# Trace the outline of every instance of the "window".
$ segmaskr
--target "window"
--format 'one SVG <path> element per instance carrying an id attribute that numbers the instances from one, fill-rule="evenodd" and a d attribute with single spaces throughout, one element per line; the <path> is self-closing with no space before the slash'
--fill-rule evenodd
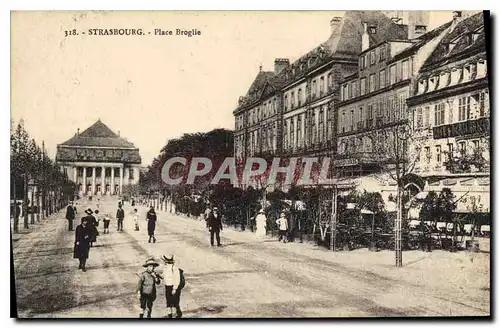
<path id="1" fill-rule="evenodd" d="M 390 68 L 390 85 L 392 85 L 396 83 L 396 65 L 392 65 Z"/>
<path id="2" fill-rule="evenodd" d="M 381 61 L 385 59 L 386 57 L 386 51 L 385 46 L 382 46 L 380 49 L 380 59 Z"/>
<path id="3" fill-rule="evenodd" d="M 367 115 L 367 119 L 369 120 L 373 119 L 373 106 L 374 106 L 373 104 L 369 104 L 368 107 Z"/>
<path id="4" fill-rule="evenodd" d="M 316 96 L 317 91 L 316 86 L 316 80 L 313 80 L 312 84 L 312 88 L 311 93 L 313 96 L 314 99 Z"/>
<path id="5" fill-rule="evenodd" d="M 463 77 L 462 82 L 469 82 L 471 78 L 471 67 L 472 66 L 468 65 L 464 67 L 463 72 Z"/>
<path id="6" fill-rule="evenodd" d="M 362 78 L 360 81 L 360 94 L 361 96 L 365 95 L 366 91 L 366 78 Z"/>
<path id="7" fill-rule="evenodd" d="M 454 144 L 452 143 L 448 143 L 448 156 L 451 156 L 449 157 L 453 156 L 454 148 Z"/>
<path id="8" fill-rule="evenodd" d="M 321 77 L 320 80 L 320 87 L 319 85 L 320 91 L 320 95 L 322 95 L 324 91 L 324 77 Z"/>
<path id="9" fill-rule="evenodd" d="M 328 88 L 332 87 L 333 83 L 332 75 L 333 74 L 329 73 L 328 74 L 327 80 Z"/>
<path id="10" fill-rule="evenodd" d="M 451 76 L 450 85 L 455 85 L 459 82 L 462 71 L 458 68 L 454 68 L 451 73 Z"/>
<path id="11" fill-rule="evenodd" d="M 290 122 L 290 146 L 292 149 L 295 145 L 295 141 L 294 128 L 294 123 L 293 118 Z"/>
<path id="12" fill-rule="evenodd" d="M 288 101 L 288 95 L 285 95 L 284 102 L 284 106 L 285 112 L 288 108 L 288 104 L 289 106 Z"/>
<path id="13" fill-rule="evenodd" d="M 370 52 L 370 63 L 371 65 L 375 64 L 375 52 L 374 50 Z"/>
<path id="14" fill-rule="evenodd" d="M 438 145 L 436 147 L 436 159 L 438 163 L 441 163 L 441 147 L 442 146 Z"/>
<path id="15" fill-rule="evenodd" d="M 294 108 L 295 106 L 295 94 L 292 90 L 291 95 L 291 108 Z"/>
<path id="16" fill-rule="evenodd" d="M 438 89 L 440 89 L 446 87 L 447 87 L 449 80 L 449 73 L 447 72 L 442 72 L 439 79 L 439 84 Z"/>
<path id="17" fill-rule="evenodd" d="M 423 124 L 424 128 L 426 128 L 430 127 L 430 107 L 428 106 L 426 106 L 424 110 Z"/>
<path id="18" fill-rule="evenodd" d="M 466 146 L 465 141 L 462 141 L 458 143 L 458 147 L 459 151 L 461 154 L 465 154 L 466 148 Z"/>
<path id="19" fill-rule="evenodd" d="M 386 74 L 385 70 L 381 70 L 379 74 L 379 88 L 381 89 L 385 87 L 385 74 Z"/>
<path id="20" fill-rule="evenodd" d="M 478 150 L 479 148 L 479 140 L 473 140 L 473 146 L 474 150 Z"/>
<path id="21" fill-rule="evenodd" d="M 440 103 L 440 104 L 435 105 L 435 125 L 442 125 L 446 122 L 444 122 L 445 116 L 445 108 L 444 103 Z"/>
<path id="22" fill-rule="evenodd" d="M 297 98 L 298 96 L 298 107 L 300 107 L 302 103 L 302 89 L 298 89 Z"/>
<path id="23" fill-rule="evenodd" d="M 375 74 L 371 74 L 369 78 L 369 90 L 370 92 L 374 92 L 375 90 Z"/>
<path id="24" fill-rule="evenodd" d="M 484 117 L 486 112 L 487 100 L 486 101 L 487 96 L 487 92 L 481 92 L 479 95 L 479 100 L 478 104 L 479 110 L 479 115 L 480 117 Z"/>
<path id="25" fill-rule="evenodd" d="M 356 81 L 352 81 L 354 82 L 351 82 L 350 92 L 350 96 L 352 97 L 356 97 L 357 95 Z"/>
<path id="26" fill-rule="evenodd" d="M 342 112 L 341 119 L 341 127 L 342 133 L 346 132 L 346 126 L 347 124 L 346 119 L 345 112 Z"/>
<path id="27" fill-rule="evenodd" d="M 425 147 L 425 154 L 427 162 L 428 163 L 429 163 L 431 158 L 430 147 L 426 146 L 428 147 Z"/>
<path id="28" fill-rule="evenodd" d="M 404 60 L 402 63 L 402 80 L 405 80 L 409 78 L 409 60 Z"/>
<path id="29" fill-rule="evenodd" d="M 484 60 L 482 60 L 477 63 L 477 71 L 476 78 L 482 78 L 486 76 L 486 65 Z"/>
<path id="30" fill-rule="evenodd" d="M 399 95 L 399 117 L 402 118 L 407 118 L 407 111 L 406 100 L 407 96 L 406 93 L 403 93 Z"/>
<path id="31" fill-rule="evenodd" d="M 423 127 L 423 119 L 422 108 L 420 107 L 416 109 L 416 113 L 415 126 L 416 129 L 419 129 Z"/>
<path id="32" fill-rule="evenodd" d="M 350 115 L 350 130 L 348 131 L 353 131 L 354 129 L 354 110 L 351 110 Z"/>
<path id="33" fill-rule="evenodd" d="M 348 86 L 347 84 L 343 86 L 342 99 L 344 101 L 349 99 L 348 96 Z"/>
<path id="34" fill-rule="evenodd" d="M 460 121 L 464 121 L 469 119 L 470 117 L 470 97 L 463 97 L 459 99 L 459 115 L 458 120 Z"/>
<path id="35" fill-rule="evenodd" d="M 301 116 L 300 114 L 297 118 L 297 144 L 300 148 L 302 142 L 301 138 L 302 136 L 301 131 L 302 123 Z"/>
<path id="36" fill-rule="evenodd" d="M 364 57 L 363 55 L 364 59 L 364 68 L 367 68 L 368 66 L 368 55 L 367 53 Z"/>
<path id="37" fill-rule="evenodd" d="M 364 65 L 363 64 L 364 57 L 360 57 L 359 60 L 359 66 L 362 71 Z"/>

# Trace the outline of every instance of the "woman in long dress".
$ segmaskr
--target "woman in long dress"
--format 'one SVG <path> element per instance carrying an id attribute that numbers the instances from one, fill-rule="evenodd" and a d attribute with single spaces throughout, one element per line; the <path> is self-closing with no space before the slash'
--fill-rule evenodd
<path id="1" fill-rule="evenodd" d="M 266 235 L 267 221 L 267 219 L 264 213 L 264 211 L 262 208 L 259 212 L 259 213 L 256 218 L 256 236 L 261 239 Z"/>
<path id="2" fill-rule="evenodd" d="M 156 241 L 156 239 L 154 235 L 155 231 L 156 224 L 157 218 L 153 205 L 151 207 L 147 214 L 148 228 L 149 241 L 147 242 L 151 243 L 151 239 L 153 239 L 153 243 L 157 242 Z"/>

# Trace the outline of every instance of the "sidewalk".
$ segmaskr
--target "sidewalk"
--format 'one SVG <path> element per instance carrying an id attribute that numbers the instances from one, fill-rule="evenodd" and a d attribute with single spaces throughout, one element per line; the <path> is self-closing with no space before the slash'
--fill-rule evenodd
<path id="1" fill-rule="evenodd" d="M 249 231 L 239 231 L 226 227 L 221 233 L 222 243 L 228 243 L 241 242 L 259 244 L 266 249 L 273 248 L 282 252 L 289 253 L 290 257 L 300 258 L 303 262 L 312 261 L 323 261 L 333 265 L 361 271 L 367 273 L 407 282 L 410 285 L 462 293 L 466 290 L 469 295 L 482 299 L 489 295 L 490 283 L 490 253 L 469 253 L 464 251 L 453 253 L 448 251 L 438 250 L 428 253 L 417 250 L 403 252 L 403 267 L 396 269 L 394 251 L 385 250 L 378 252 L 371 252 L 366 249 L 360 249 L 347 252 L 342 251 L 334 252 L 310 243 L 300 243 L 296 242 L 284 244 L 272 241 L 277 239 L 267 236 L 263 241 L 259 241 L 255 235 Z M 175 217 L 198 230 L 206 230 L 205 221 L 177 215 Z"/>

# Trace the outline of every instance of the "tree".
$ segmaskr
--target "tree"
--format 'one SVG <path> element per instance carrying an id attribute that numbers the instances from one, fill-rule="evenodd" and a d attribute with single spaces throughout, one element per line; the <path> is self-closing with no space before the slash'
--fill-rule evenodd
<path id="1" fill-rule="evenodd" d="M 395 222 L 395 263 L 397 267 L 402 267 L 402 221 L 405 216 L 405 203 L 404 201 L 407 176 L 413 173 L 418 159 L 418 155 L 420 146 L 418 142 L 412 138 L 412 132 L 408 120 L 400 120 L 397 125 L 380 130 L 374 135 L 372 140 L 377 140 L 374 144 L 374 150 L 379 163 L 379 167 L 397 184 L 397 193 L 396 197 L 397 205 L 397 214 Z"/>

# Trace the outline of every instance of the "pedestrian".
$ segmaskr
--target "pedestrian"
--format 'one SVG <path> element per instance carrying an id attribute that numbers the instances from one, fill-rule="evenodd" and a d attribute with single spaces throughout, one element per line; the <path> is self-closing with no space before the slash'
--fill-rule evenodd
<path id="1" fill-rule="evenodd" d="M 208 220 L 212 211 L 210 207 L 210 205 L 208 202 L 207 207 L 204 213 L 204 218 L 206 223 L 206 227 L 209 228 L 208 224 Z"/>
<path id="2" fill-rule="evenodd" d="M 109 234 L 109 225 L 112 217 L 110 213 L 106 213 L 103 219 L 104 230 L 104 234 Z"/>
<path id="3" fill-rule="evenodd" d="M 280 217 L 276 222 L 278 226 L 279 230 L 279 237 L 278 241 L 281 241 L 283 238 L 283 242 L 286 243 L 286 236 L 288 228 L 288 221 L 287 221 L 285 213 L 281 213 Z"/>
<path id="4" fill-rule="evenodd" d="M 141 310 L 139 317 L 142 318 L 144 317 L 144 311 L 148 309 L 147 318 L 151 318 L 153 304 L 156 299 L 157 292 L 156 291 L 156 285 L 160 283 L 160 277 L 153 271 L 159 265 L 152 257 L 145 262 L 146 263 L 142 266 L 146 268 L 146 271 L 142 272 L 139 277 L 139 281 L 137 287 L 137 293 L 139 298 Z"/>
<path id="5" fill-rule="evenodd" d="M 182 318 L 182 312 L 180 306 L 180 301 L 181 291 L 185 285 L 185 280 L 183 270 L 179 268 L 175 263 L 174 256 L 173 254 L 167 256 L 163 255 L 162 260 L 164 261 L 165 265 L 161 278 L 163 279 L 165 287 L 165 292 L 167 312 L 167 317 L 172 319 L 173 315 L 173 309 L 176 308 L 176 318 Z"/>
<path id="6" fill-rule="evenodd" d="M 119 201 L 118 207 L 117 214 L 116 212 L 117 224 L 117 231 L 123 231 L 123 230 L 124 210 L 123 210 L 121 201 L 120 203 Z"/>
<path id="7" fill-rule="evenodd" d="M 134 210 L 133 217 L 134 217 L 135 231 L 139 231 L 140 230 L 139 227 L 139 216 L 137 212 L 137 211 L 136 207 Z"/>
<path id="8" fill-rule="evenodd" d="M 70 202 L 67 208 L 66 213 L 66 218 L 68 221 L 68 231 L 73 231 L 73 221 L 75 218 L 75 212 L 74 207 L 72 202 Z"/>
<path id="9" fill-rule="evenodd" d="M 73 257 L 79 260 L 79 265 L 78 269 L 82 269 L 83 272 L 86 272 L 86 262 L 89 256 L 90 244 L 90 238 L 91 238 L 88 227 L 88 217 L 83 217 L 80 225 L 76 226 L 75 236 L 74 253 Z"/>
<path id="10" fill-rule="evenodd" d="M 157 216 L 156 214 L 153 206 L 151 206 L 150 209 L 147 214 L 146 219 L 148 222 L 148 231 L 149 239 L 148 243 L 151 243 L 151 239 L 153 239 L 153 243 L 156 243 L 156 239 L 154 235 L 156 226 Z"/>
<path id="11" fill-rule="evenodd" d="M 84 218 L 86 218 L 88 222 L 87 225 L 87 229 L 89 230 L 90 240 L 90 247 L 93 247 L 93 243 L 97 241 L 97 237 L 99 234 L 97 228 L 97 221 L 93 214 L 95 213 L 89 208 L 84 212 L 88 215 Z"/>
<path id="12" fill-rule="evenodd" d="M 256 218 L 256 236 L 261 239 L 266 235 L 267 219 L 266 217 L 263 209 L 259 210 L 259 213 Z"/>
<path id="13" fill-rule="evenodd" d="M 222 231 L 223 230 L 221 218 L 217 207 L 214 207 L 209 216 L 208 221 L 208 225 L 210 233 L 210 240 L 211 246 L 214 246 L 214 235 L 215 235 L 217 243 L 218 248 L 219 247 L 221 246 L 220 239 L 220 231 Z"/>

